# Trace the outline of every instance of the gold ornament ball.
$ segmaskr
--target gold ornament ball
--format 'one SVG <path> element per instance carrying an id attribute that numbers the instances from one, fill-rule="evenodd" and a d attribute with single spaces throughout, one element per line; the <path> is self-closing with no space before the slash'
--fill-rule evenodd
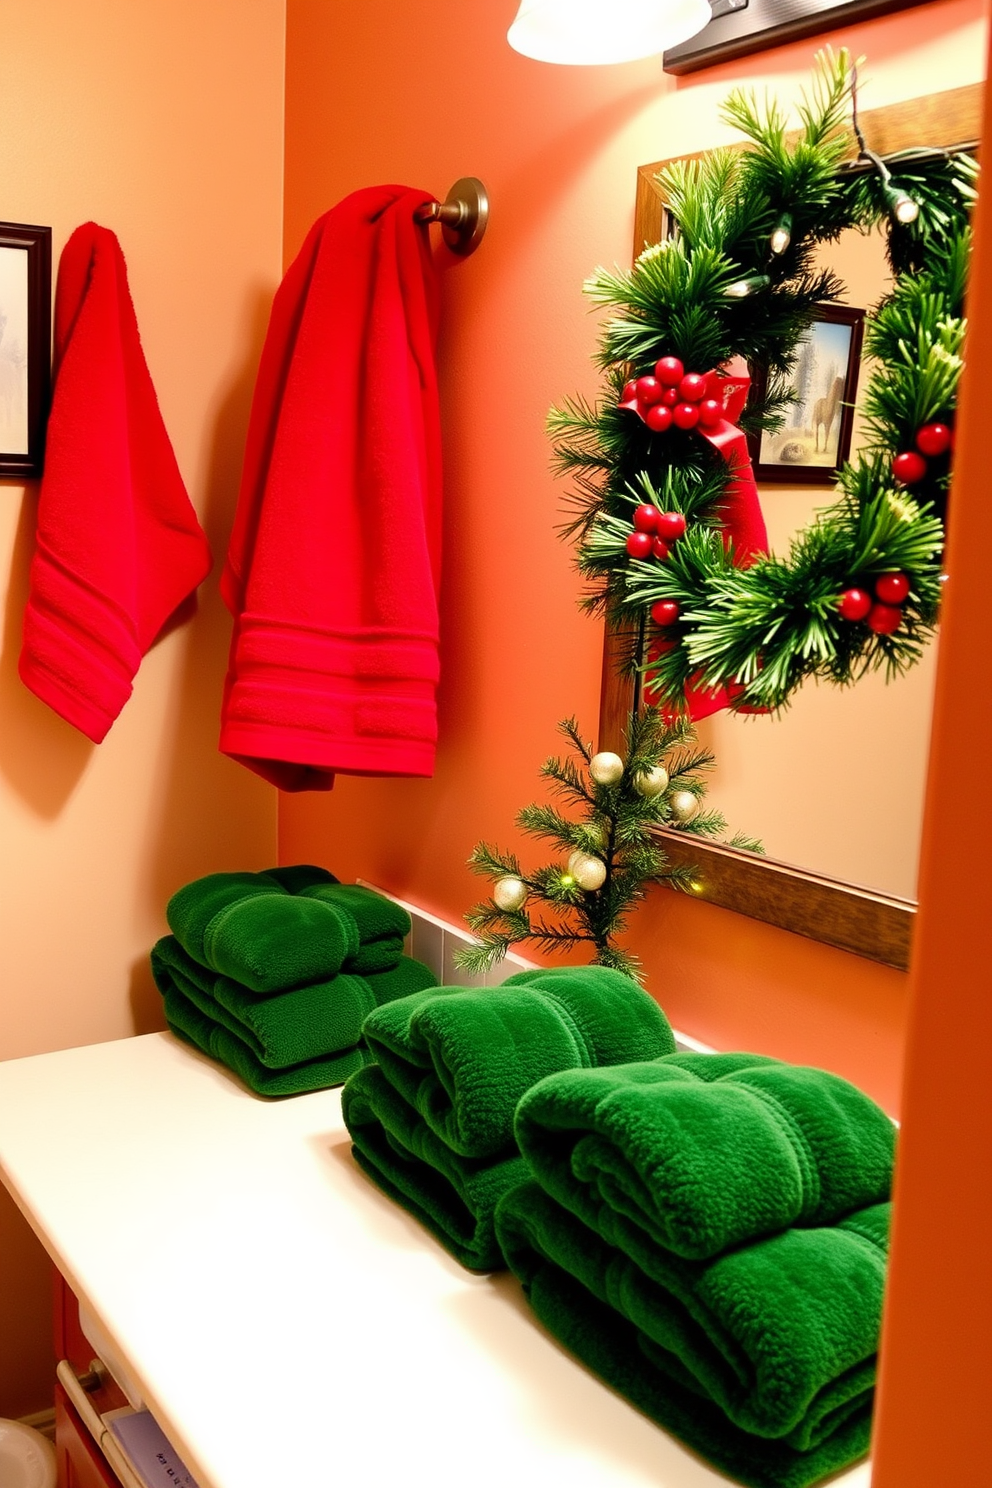
<path id="1" fill-rule="evenodd" d="M 527 886 L 517 877 L 508 876 L 497 881 L 493 889 L 493 899 L 498 908 L 505 912 L 513 912 L 519 910 L 527 900 Z"/>
<path id="2" fill-rule="evenodd" d="M 699 800 L 693 793 L 687 790 L 680 790 L 673 794 L 668 804 L 672 817 L 678 822 L 687 823 L 695 816 L 699 808 Z"/>
<path id="3" fill-rule="evenodd" d="M 588 855 L 582 849 L 576 849 L 570 855 L 567 862 L 567 873 L 574 876 L 575 869 L 576 865 L 585 860 Z"/>
<path id="4" fill-rule="evenodd" d="M 635 777 L 633 783 L 636 790 L 641 796 L 651 800 L 666 790 L 669 784 L 669 775 L 664 766 L 658 765 L 650 769 L 638 772 Z"/>
<path id="5" fill-rule="evenodd" d="M 605 881 L 607 872 L 605 863 L 599 858 L 591 855 L 579 854 L 573 854 L 576 859 L 573 865 L 570 859 L 570 871 L 575 880 L 584 891 L 593 892 L 601 888 Z"/>
<path id="6" fill-rule="evenodd" d="M 589 764 L 589 771 L 592 778 L 596 783 L 605 786 L 616 784 L 623 776 L 624 764 L 620 756 L 613 752 L 603 751 L 593 756 Z"/>

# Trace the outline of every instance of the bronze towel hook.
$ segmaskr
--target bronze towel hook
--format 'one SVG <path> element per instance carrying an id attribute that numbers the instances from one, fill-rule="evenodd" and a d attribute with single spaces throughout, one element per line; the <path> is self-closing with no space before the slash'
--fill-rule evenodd
<path id="1" fill-rule="evenodd" d="M 488 194 L 482 182 L 476 177 L 465 177 L 455 182 L 443 203 L 429 202 L 417 209 L 415 215 L 418 221 L 440 221 L 445 244 L 456 254 L 467 256 L 477 248 L 486 230 L 489 212 Z"/>

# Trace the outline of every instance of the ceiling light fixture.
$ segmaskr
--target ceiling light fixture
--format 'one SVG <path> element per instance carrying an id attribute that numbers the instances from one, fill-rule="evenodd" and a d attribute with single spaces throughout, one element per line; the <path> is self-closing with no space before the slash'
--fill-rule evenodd
<path id="1" fill-rule="evenodd" d="M 712 14 L 709 0 L 523 0 L 507 34 L 510 45 L 518 52 L 538 61 L 576 65 L 617 64 L 657 54 L 697 34 L 709 23 Z"/>

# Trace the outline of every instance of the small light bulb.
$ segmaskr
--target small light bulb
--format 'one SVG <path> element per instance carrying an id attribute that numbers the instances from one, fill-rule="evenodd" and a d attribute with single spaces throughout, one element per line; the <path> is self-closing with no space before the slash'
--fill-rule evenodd
<path id="1" fill-rule="evenodd" d="M 754 275 L 734 282 L 727 286 L 724 291 L 725 297 L 738 298 L 744 298 L 769 287 L 771 282 L 768 275 Z"/>
<path id="2" fill-rule="evenodd" d="M 791 243 L 791 232 L 792 220 L 790 214 L 783 213 L 769 239 L 772 255 L 779 256 L 784 253 Z"/>
<path id="3" fill-rule="evenodd" d="M 575 885 L 575 878 L 570 874 L 566 873 L 561 876 L 560 882 L 561 887 L 567 889 Z"/>
<path id="4" fill-rule="evenodd" d="M 893 213 L 899 223 L 908 225 L 916 221 L 919 216 L 919 204 L 904 192 L 896 195 L 893 205 Z"/>
<path id="5" fill-rule="evenodd" d="M 692 892 L 697 894 L 703 892 L 703 884 L 698 881 L 692 881 L 690 884 L 690 888 Z"/>

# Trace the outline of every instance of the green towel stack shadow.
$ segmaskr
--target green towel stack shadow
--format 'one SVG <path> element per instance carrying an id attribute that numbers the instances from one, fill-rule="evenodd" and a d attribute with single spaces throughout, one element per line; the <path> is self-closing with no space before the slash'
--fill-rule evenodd
<path id="1" fill-rule="evenodd" d="M 501 1197 L 495 1220 L 498 1241 L 541 1321 L 578 1357 L 643 1411 L 729 1475 L 756 1488 L 804 1488 L 862 1457 L 868 1450 L 886 1259 L 894 1131 L 885 1113 L 838 1076 L 748 1055 L 681 1055 L 605 1070 L 577 1070 L 551 1076 L 530 1089 L 518 1106 L 515 1131 L 530 1176 Z"/>
<path id="2" fill-rule="evenodd" d="M 253 873 L 217 873 L 180 888 L 167 905 L 167 919 L 173 934 L 162 938 L 151 951 L 152 973 L 164 1000 L 167 1021 L 174 1033 L 233 1070 L 253 1091 L 266 1096 L 286 1096 L 339 1084 L 367 1061 L 360 1033 L 367 1014 L 382 1004 L 432 985 L 436 978 L 425 965 L 401 954 L 411 921 L 403 908 L 361 886 L 340 884 L 325 870 L 305 864 Z"/>
<path id="3" fill-rule="evenodd" d="M 513 1118 L 518 1099 L 537 1081 L 556 1071 L 654 1059 L 675 1049 L 674 1038 L 660 1007 L 627 977 L 602 967 L 536 969 L 512 976 L 496 988 L 438 987 L 382 1006 L 366 1018 L 363 1031 L 372 1063 L 349 1078 L 342 1094 L 342 1107 L 357 1162 L 381 1189 L 420 1220 L 465 1267 L 481 1272 L 505 1266 L 494 1230 L 494 1213 L 499 1197 L 525 1180 L 528 1171 L 514 1139 Z"/>

